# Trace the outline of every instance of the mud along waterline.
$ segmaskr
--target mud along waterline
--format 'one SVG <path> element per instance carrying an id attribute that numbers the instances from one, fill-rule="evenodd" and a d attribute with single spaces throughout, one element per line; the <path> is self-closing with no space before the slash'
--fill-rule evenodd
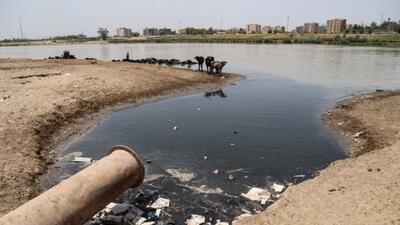
<path id="1" fill-rule="evenodd" d="M 121 110 L 103 120 L 86 134 L 72 142 L 65 150 L 65 154 L 72 152 L 80 152 L 87 157 L 100 158 L 111 145 L 124 144 L 135 148 L 142 156 L 151 163 L 147 165 L 147 177 L 153 177 L 158 174 L 165 176 L 146 185 L 142 189 L 155 189 L 172 199 L 172 204 L 183 208 L 170 208 L 173 213 L 181 212 L 178 221 L 183 221 L 193 212 L 204 214 L 210 208 L 215 211 L 208 216 L 228 220 L 245 210 L 259 210 L 258 205 L 236 198 L 240 193 L 248 190 L 248 186 L 267 187 L 274 181 L 285 183 L 296 181 L 295 175 L 312 175 L 314 171 L 324 168 L 331 162 L 344 157 L 344 153 L 320 121 L 320 116 L 337 98 L 354 92 L 396 87 L 400 82 L 395 74 L 399 73 L 399 51 L 390 49 L 317 46 L 273 46 L 206 44 L 184 44 L 168 45 L 145 44 L 141 45 L 107 45 L 47 46 L 39 49 L 32 46 L 25 49 L 12 47 L 16 56 L 41 57 L 56 55 L 66 48 L 79 57 L 94 57 L 108 60 L 122 58 L 128 50 L 133 58 L 146 57 L 187 59 L 196 55 L 213 55 L 229 62 L 226 70 L 246 75 L 248 79 L 217 92 L 191 95 Z M 194 173 L 193 179 L 187 183 L 170 177 L 165 178 L 167 169 L 179 169 Z M 59 169 L 60 175 L 53 180 L 63 178 L 77 169 L 73 163 Z M 232 198 L 216 194 L 195 193 L 203 185 L 207 185 L 209 191 L 220 189 Z M 228 179 L 229 175 L 234 176 L 233 180 Z M 217 169 L 218 175 L 212 174 Z"/>

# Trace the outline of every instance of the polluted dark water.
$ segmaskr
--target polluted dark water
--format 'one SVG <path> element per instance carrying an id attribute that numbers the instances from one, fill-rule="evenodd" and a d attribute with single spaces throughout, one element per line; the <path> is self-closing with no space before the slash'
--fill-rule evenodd
<path id="1" fill-rule="evenodd" d="M 62 153 L 60 160 L 47 176 L 48 187 L 56 184 L 83 168 L 84 164 L 71 162 L 74 155 L 99 159 L 106 155 L 108 150 L 115 145 L 125 145 L 135 149 L 145 163 L 146 173 L 145 183 L 139 188 L 130 190 L 114 202 L 136 204 L 150 220 L 155 220 L 162 224 L 172 221 L 176 224 L 183 224 L 193 214 L 205 216 L 206 220 L 215 225 L 217 219 L 229 222 L 243 213 L 255 213 L 264 209 L 280 196 L 270 188 L 276 183 L 287 186 L 311 178 L 317 170 L 324 169 L 332 162 L 345 157 L 345 153 L 320 120 L 320 115 L 338 99 L 356 93 L 384 89 L 398 88 L 400 83 L 400 49 L 324 46 L 202 44 L 123 44 L 119 45 L 86 45 L 0 48 L 0 57 L 21 57 L 42 58 L 61 54 L 63 49 L 68 49 L 79 58 L 92 57 L 104 60 L 121 59 L 129 51 L 132 59 L 145 57 L 190 59 L 197 55 L 213 55 L 218 59 L 229 61 L 225 71 L 243 74 L 247 79 L 213 92 L 192 94 L 128 108 L 118 111 L 103 119 L 86 133 L 69 144 Z M 273 193 L 272 198 L 264 204 L 259 201 L 252 201 L 240 196 L 254 187 L 265 189 Z M 147 206 L 160 197 L 170 199 L 170 204 L 158 218 Z"/>

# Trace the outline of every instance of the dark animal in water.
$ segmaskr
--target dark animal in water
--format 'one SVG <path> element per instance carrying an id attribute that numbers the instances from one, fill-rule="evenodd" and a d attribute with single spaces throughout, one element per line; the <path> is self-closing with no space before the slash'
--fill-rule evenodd
<path id="1" fill-rule="evenodd" d="M 198 69 L 199 71 L 203 71 L 203 67 L 204 61 L 205 60 L 204 57 L 200 56 L 197 56 L 193 58 L 198 62 Z"/>
<path id="2" fill-rule="evenodd" d="M 220 62 L 218 61 L 213 61 L 212 63 L 211 61 L 210 68 L 211 74 L 214 74 L 214 69 L 216 74 L 222 75 L 222 71 L 223 67 L 228 63 L 225 61 Z"/>
<path id="3" fill-rule="evenodd" d="M 207 73 L 211 74 L 212 73 L 211 68 L 211 62 L 215 61 L 215 58 L 211 56 L 208 56 L 205 60 L 206 67 L 207 71 Z"/>

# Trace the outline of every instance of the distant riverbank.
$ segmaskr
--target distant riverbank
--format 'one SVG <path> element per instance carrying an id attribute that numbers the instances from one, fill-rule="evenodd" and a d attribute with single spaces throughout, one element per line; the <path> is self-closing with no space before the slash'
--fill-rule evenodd
<path id="1" fill-rule="evenodd" d="M 123 38 L 113 38 L 106 41 L 98 40 L 94 38 L 66 40 L 30 40 L 26 41 L 22 40 L 19 41 L 7 40 L 0 41 L 0 46 L 13 46 L 36 45 L 59 45 L 64 44 L 97 43 L 182 43 L 237 43 L 260 44 L 314 44 L 333 45 L 356 46 L 373 46 L 396 47 L 400 47 L 400 34 L 348 34 L 344 35 L 322 34 L 298 34 L 294 35 L 290 34 L 254 34 L 250 35 L 242 34 L 238 35 L 232 34 L 224 34 L 222 35 L 175 35 L 159 36 L 145 37 Z"/>

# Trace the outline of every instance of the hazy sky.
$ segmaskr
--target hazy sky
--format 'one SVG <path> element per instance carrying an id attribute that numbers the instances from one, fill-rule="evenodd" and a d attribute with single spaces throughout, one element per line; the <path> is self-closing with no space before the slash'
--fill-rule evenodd
<path id="1" fill-rule="evenodd" d="M 63 1 L 58 0 L 0 0 L 0 39 L 16 37 L 20 37 L 18 17 L 20 18 L 25 36 L 31 38 L 37 38 L 61 35 L 84 33 L 90 36 L 96 35 L 97 28 L 103 26 L 110 30 L 111 34 L 115 34 L 115 28 L 123 26 L 132 28 L 137 32 L 148 26 L 178 28 L 179 20 L 182 27 L 190 26 L 201 27 L 221 27 L 222 19 L 224 28 L 235 27 L 243 27 L 247 23 L 256 22 L 265 25 L 286 25 L 286 17 L 290 16 L 290 29 L 308 21 L 314 21 L 325 24 L 327 19 L 339 17 L 347 19 L 349 23 L 362 23 L 369 24 L 373 21 L 379 22 L 383 13 L 385 18 L 390 17 L 397 22 L 400 18 L 400 0 L 305 0 L 301 1 L 295 0 L 200 0 L 196 1 L 188 0 L 70 0 Z"/>

